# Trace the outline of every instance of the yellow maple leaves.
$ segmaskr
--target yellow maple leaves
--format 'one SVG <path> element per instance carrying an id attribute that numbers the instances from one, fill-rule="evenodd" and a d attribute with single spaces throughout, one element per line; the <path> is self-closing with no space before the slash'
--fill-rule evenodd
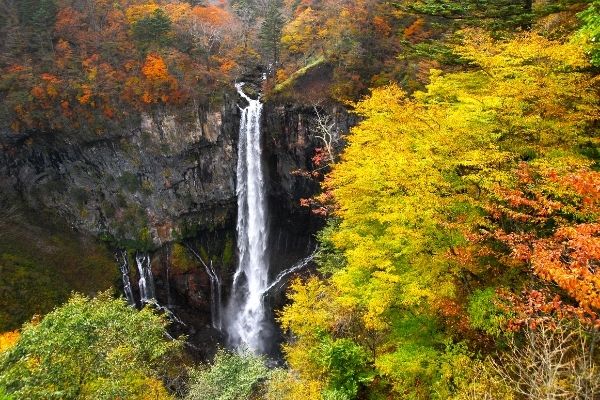
<path id="1" fill-rule="evenodd" d="M 158 9 L 160 8 L 159 5 L 152 2 L 152 3 L 138 5 L 134 5 L 126 9 L 126 16 L 129 23 L 132 24 L 142 19 L 151 15 Z"/>
<path id="2" fill-rule="evenodd" d="M 16 331 L 10 331 L 2 333 L 0 333 L 0 353 L 9 349 L 15 346 L 20 337 L 20 333 L 19 332 L 15 330 Z"/>
<path id="3" fill-rule="evenodd" d="M 581 164 L 582 155 L 577 152 L 577 144 L 593 141 L 586 128 L 598 116 L 596 80 L 582 69 L 587 65 L 581 49 L 569 42 L 554 42 L 533 33 L 523 33 L 508 41 L 498 41 L 476 29 L 462 32 L 464 41 L 454 50 L 474 65 L 472 69 L 446 74 L 433 70 L 426 90 L 409 96 L 394 84 L 373 90 L 370 96 L 355 105 L 355 112 L 363 118 L 352 130 L 344 153 L 322 185 L 326 193 L 333 196 L 335 207 L 334 216 L 339 222 L 327 237 L 346 261 L 324 281 L 296 282 L 292 287 L 292 304 L 284 309 L 281 319 L 284 326 L 298 335 L 298 341 L 285 347 L 291 368 L 308 373 L 307 380 L 319 379 L 308 355 L 314 346 L 315 330 L 353 339 L 362 346 L 371 346 L 374 365 L 400 388 L 412 379 L 435 376 L 434 366 L 427 361 L 435 358 L 443 338 L 439 324 L 439 304 L 459 304 L 461 290 L 458 277 L 465 271 L 479 271 L 486 266 L 474 266 L 477 257 L 459 257 L 462 248 L 473 245 L 473 232 L 486 225 L 485 213 L 500 187 L 509 187 L 516 181 L 515 168 L 523 160 L 534 158 L 559 168 Z M 597 237 L 576 242 L 580 246 L 597 246 Z M 588 291 L 596 291 L 599 283 L 589 280 Z M 319 293 L 326 293 L 324 301 L 317 300 Z M 341 324 L 339 314 L 349 315 Z M 353 328 L 340 331 L 340 325 Z"/>

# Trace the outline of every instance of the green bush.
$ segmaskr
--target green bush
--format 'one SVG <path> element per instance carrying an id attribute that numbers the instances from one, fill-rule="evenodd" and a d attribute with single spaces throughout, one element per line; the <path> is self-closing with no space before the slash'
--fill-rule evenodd
<path id="1" fill-rule="evenodd" d="M 159 380 L 163 375 L 163 370 L 171 357 L 176 355 L 181 345 L 180 341 L 167 339 L 165 333 L 167 323 L 164 317 L 157 315 L 149 307 L 137 312 L 123 301 L 112 299 L 106 292 L 93 299 L 75 294 L 69 302 L 49 314 L 39 323 L 26 324 L 16 345 L 0 355 L 0 387 L 4 387 L 8 394 L 20 399 L 39 400 L 62 399 L 139 399 L 146 398 L 165 399 L 170 398 Z"/>
<path id="2" fill-rule="evenodd" d="M 507 318 L 506 314 L 498 305 L 498 299 L 493 288 L 489 288 L 484 290 L 477 290 L 471 295 L 468 306 L 468 313 L 471 326 L 476 329 L 479 329 L 495 337 L 500 336 L 503 332 L 502 327 Z"/>
<path id="3" fill-rule="evenodd" d="M 229 236 L 226 239 L 223 251 L 222 260 L 224 267 L 227 268 L 233 265 L 234 258 L 235 254 L 235 247 L 233 239 Z"/>
<path id="4" fill-rule="evenodd" d="M 171 263 L 174 271 L 177 273 L 185 273 L 197 267 L 197 261 L 192 258 L 185 247 L 182 244 L 176 243 L 173 245 L 172 252 Z"/>
<path id="5" fill-rule="evenodd" d="M 27 258 L 4 252 L 0 257 L 0 274 L 1 278 L 0 291 L 0 332 L 17 328 L 22 322 L 28 320 L 33 314 L 43 314 L 49 311 L 57 304 L 65 300 L 68 296 L 68 291 L 65 286 L 64 282 L 60 282 L 54 279 L 51 270 Z"/>
<path id="6" fill-rule="evenodd" d="M 589 7 L 578 15 L 582 23 L 579 33 L 587 42 L 587 51 L 590 58 L 590 63 L 596 67 L 600 67 L 600 1 L 596 0 L 591 3 Z"/>
<path id="7" fill-rule="evenodd" d="M 316 350 L 315 358 L 327 372 L 328 380 L 328 386 L 324 392 L 324 398 L 334 400 L 342 399 L 347 400 L 355 399 L 362 384 L 367 384 L 373 379 L 373 375 L 368 371 L 368 358 L 364 349 L 359 345 L 350 339 L 333 339 L 326 335 L 321 338 L 321 344 Z"/>
<path id="8" fill-rule="evenodd" d="M 207 366 L 200 370 L 191 370 L 191 384 L 186 400 L 245 400 L 251 398 L 263 380 L 267 378 L 269 372 L 264 359 L 249 352 L 245 352 L 240 354 L 229 352 L 225 350 L 218 350 L 212 365 Z"/>

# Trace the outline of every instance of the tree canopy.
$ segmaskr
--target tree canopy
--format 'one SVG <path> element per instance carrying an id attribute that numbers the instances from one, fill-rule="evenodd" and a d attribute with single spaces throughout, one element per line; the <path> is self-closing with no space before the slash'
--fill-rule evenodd
<path id="1" fill-rule="evenodd" d="M 138 312 L 120 299 L 111 299 L 107 293 L 91 299 L 76 294 L 65 304 L 47 315 L 40 321 L 26 324 L 15 344 L 0 354 L 0 387 L 16 398 L 39 399 L 107 399 L 123 398 L 134 399 L 171 399 L 160 380 L 166 376 L 168 365 L 176 355 L 181 345 L 180 341 L 168 339 L 165 330 L 167 322 L 148 307 Z"/>

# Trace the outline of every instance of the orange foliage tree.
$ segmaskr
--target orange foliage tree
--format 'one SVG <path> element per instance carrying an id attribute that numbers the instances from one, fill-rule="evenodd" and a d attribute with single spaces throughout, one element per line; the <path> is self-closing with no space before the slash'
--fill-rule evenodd
<path id="1" fill-rule="evenodd" d="M 19 332 L 15 330 L 16 331 L 10 331 L 2 333 L 0 333 L 0 353 L 7 350 L 11 348 L 16 344 L 20 337 L 20 333 Z"/>
<path id="2" fill-rule="evenodd" d="M 525 292 L 526 296 L 521 302 L 521 310 L 529 309 L 531 315 L 544 309 L 556 311 L 561 308 L 569 314 L 575 314 L 585 322 L 600 323 L 596 314 L 600 309 L 600 225 L 597 220 L 600 215 L 600 173 L 583 166 L 570 171 L 560 171 L 548 166 L 534 166 L 522 162 L 515 172 L 516 185 L 511 189 L 497 187 L 493 201 L 487 206 L 490 228 L 473 238 L 473 242 L 480 241 L 487 247 L 486 256 L 492 254 L 504 264 L 529 270 L 544 282 L 558 287 L 562 296 L 557 297 L 534 290 Z M 531 304 L 527 308 L 524 303 Z"/>

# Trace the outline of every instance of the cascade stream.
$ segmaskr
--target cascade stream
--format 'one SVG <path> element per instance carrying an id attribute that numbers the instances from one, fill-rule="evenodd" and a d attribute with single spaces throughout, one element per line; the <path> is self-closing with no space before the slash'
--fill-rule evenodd
<path id="1" fill-rule="evenodd" d="M 119 264 L 122 277 L 124 292 L 127 301 L 129 305 L 135 306 L 135 300 L 133 294 L 130 280 L 129 275 L 130 272 L 128 260 L 128 255 L 126 249 L 115 254 L 116 259 Z"/>
<path id="2" fill-rule="evenodd" d="M 151 268 L 151 262 L 150 257 L 148 253 L 136 253 L 135 259 L 140 277 L 138 282 L 141 299 L 141 303 L 143 304 L 155 299 L 155 294 L 154 281 Z"/>
<path id="3" fill-rule="evenodd" d="M 315 249 L 312 254 L 302 259 L 295 264 L 291 267 L 279 273 L 272 283 L 268 285 L 265 289 L 262 294 L 264 297 L 269 295 L 281 287 L 293 273 L 300 271 L 307 267 L 314 259 L 317 253 L 318 249 Z"/>
<path id="4" fill-rule="evenodd" d="M 211 289 L 210 293 L 211 297 L 210 305 L 211 309 L 211 319 L 212 327 L 220 331 L 222 330 L 222 319 L 221 315 L 222 311 L 221 301 L 222 297 L 221 292 L 221 282 L 219 276 L 215 270 L 211 261 L 207 264 L 204 260 L 192 246 L 188 245 L 187 248 L 204 267 L 207 274 L 210 280 Z"/>

